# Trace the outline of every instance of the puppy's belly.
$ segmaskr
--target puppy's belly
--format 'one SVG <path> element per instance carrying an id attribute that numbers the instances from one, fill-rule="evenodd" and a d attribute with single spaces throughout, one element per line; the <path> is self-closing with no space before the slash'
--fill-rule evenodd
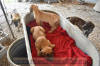
<path id="1" fill-rule="evenodd" d="M 38 38 L 42 36 L 46 36 L 45 35 L 44 33 L 35 33 L 33 36 L 33 37 L 36 41 L 37 39 Z"/>
<path id="2" fill-rule="evenodd" d="M 42 19 L 39 21 L 48 23 L 52 22 L 51 19 L 48 19 L 44 18 L 46 19 Z"/>

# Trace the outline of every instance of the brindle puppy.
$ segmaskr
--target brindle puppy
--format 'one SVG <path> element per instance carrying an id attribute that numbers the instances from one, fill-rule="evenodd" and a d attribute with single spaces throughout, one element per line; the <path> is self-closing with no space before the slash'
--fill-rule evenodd
<path id="1" fill-rule="evenodd" d="M 87 38 L 89 35 L 93 30 L 95 26 L 91 21 L 85 21 L 82 19 L 78 17 L 74 16 L 73 17 L 69 17 L 65 18 L 67 19 L 74 25 L 78 26 L 79 28 Z"/>

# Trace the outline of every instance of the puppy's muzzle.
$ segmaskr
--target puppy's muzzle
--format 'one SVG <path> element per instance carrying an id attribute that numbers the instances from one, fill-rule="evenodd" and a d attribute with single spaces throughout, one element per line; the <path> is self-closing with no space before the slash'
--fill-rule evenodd
<path id="1" fill-rule="evenodd" d="M 40 56 L 47 57 L 52 57 L 53 56 L 53 52 L 49 54 L 46 54 L 42 52 L 40 52 Z"/>

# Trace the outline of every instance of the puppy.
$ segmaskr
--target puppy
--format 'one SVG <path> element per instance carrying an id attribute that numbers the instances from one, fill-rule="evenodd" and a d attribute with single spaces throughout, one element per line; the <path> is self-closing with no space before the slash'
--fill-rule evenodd
<path id="1" fill-rule="evenodd" d="M 12 24 L 16 25 L 14 26 L 18 28 L 18 32 L 21 30 L 19 30 L 22 25 L 21 22 L 21 18 L 19 13 L 15 13 L 11 15 L 12 21 L 11 25 Z"/>
<path id="2" fill-rule="evenodd" d="M 38 38 L 35 42 L 37 53 L 38 56 L 43 56 L 48 57 L 46 56 L 51 57 L 53 54 L 53 49 L 55 46 L 53 43 L 52 45 L 50 41 L 45 38 L 47 37 L 42 36 Z"/>
<path id="3" fill-rule="evenodd" d="M 87 38 L 88 36 L 93 30 L 95 26 L 91 21 L 85 21 L 82 19 L 78 17 L 72 16 L 74 17 L 69 17 L 65 19 L 67 19 L 73 24 L 78 26 L 79 28 L 83 33 Z"/>
<path id="4" fill-rule="evenodd" d="M 54 31 L 57 27 L 59 24 L 60 17 L 56 14 L 48 12 L 45 12 L 38 9 L 38 6 L 34 5 L 31 5 L 31 7 L 33 10 L 34 16 L 36 20 L 36 22 L 38 25 L 42 25 L 42 22 L 46 22 L 49 23 L 50 27 L 51 25 L 51 30 L 48 32 L 50 33 Z"/>
<path id="5" fill-rule="evenodd" d="M 45 29 L 40 26 L 34 26 L 36 27 L 32 27 L 31 30 L 30 30 L 33 36 L 34 40 L 38 40 L 36 39 L 41 36 L 45 36 Z"/>
<path id="6" fill-rule="evenodd" d="M 40 26 L 34 26 L 36 27 L 32 27 L 30 31 L 31 31 L 32 34 L 34 39 L 35 39 L 35 44 L 37 52 L 37 55 L 40 56 L 52 56 L 53 54 L 53 50 L 51 49 L 53 49 L 55 45 L 51 44 L 49 40 L 47 40 L 45 36 L 46 36 L 45 33 L 45 29 Z"/>

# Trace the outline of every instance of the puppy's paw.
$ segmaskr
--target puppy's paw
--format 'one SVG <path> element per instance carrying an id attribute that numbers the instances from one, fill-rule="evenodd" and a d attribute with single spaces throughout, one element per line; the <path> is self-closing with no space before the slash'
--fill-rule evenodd
<path id="1" fill-rule="evenodd" d="M 56 47 L 55 46 L 55 44 L 52 44 L 52 48 Z"/>
<path id="2" fill-rule="evenodd" d="M 37 56 L 40 56 L 40 53 L 37 53 Z"/>
<path id="3" fill-rule="evenodd" d="M 55 46 L 55 44 L 50 44 L 50 47 L 54 48 Z"/>

